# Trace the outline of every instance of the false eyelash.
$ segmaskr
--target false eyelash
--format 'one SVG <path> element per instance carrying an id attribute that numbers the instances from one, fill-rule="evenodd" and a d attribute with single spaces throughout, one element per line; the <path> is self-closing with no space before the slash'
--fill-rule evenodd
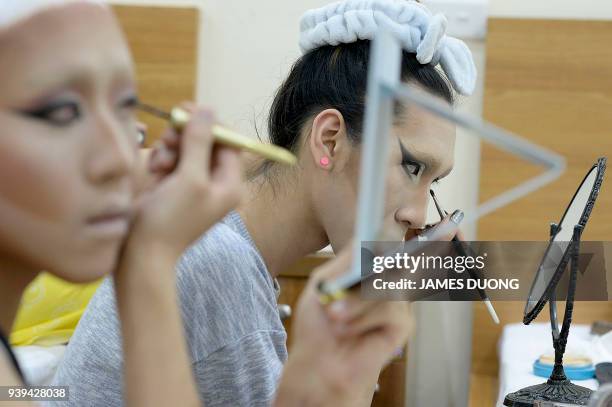
<path id="1" fill-rule="evenodd" d="M 56 126 L 65 126 L 69 124 L 74 120 L 78 119 L 81 114 L 80 109 L 78 104 L 74 102 L 57 101 L 50 103 L 44 107 L 31 110 L 21 111 L 20 113 L 26 116 L 36 119 L 48 122 Z M 66 120 L 57 120 L 52 117 L 53 113 L 57 112 L 62 109 L 71 109 L 74 116 Z"/>
<path id="2" fill-rule="evenodd" d="M 423 172 L 423 167 L 421 164 L 414 162 L 409 161 L 405 161 L 402 163 L 402 167 L 406 173 L 412 180 L 413 182 L 418 183 L 419 180 Z M 408 168 L 411 167 L 415 167 L 417 171 L 413 171 Z"/>
<path id="3" fill-rule="evenodd" d="M 127 108 L 133 108 L 137 107 L 140 103 L 138 96 L 132 96 L 128 98 L 121 103 L 121 105 L 122 107 Z"/>

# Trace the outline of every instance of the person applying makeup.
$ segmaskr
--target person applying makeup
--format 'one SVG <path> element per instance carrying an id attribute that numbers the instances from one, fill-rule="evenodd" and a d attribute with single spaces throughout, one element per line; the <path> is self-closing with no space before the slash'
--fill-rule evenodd
<path id="1" fill-rule="evenodd" d="M 330 244 L 336 253 L 349 246 L 355 220 L 362 129 L 370 40 L 379 22 L 392 30 L 404 46 L 400 77 L 452 105 L 455 93 L 468 94 L 474 89 L 476 73 L 471 54 L 465 43 L 445 35 L 446 20 L 413 1 L 375 0 L 371 1 L 347 0 L 307 12 L 301 22 L 301 45 L 304 55 L 297 60 L 275 96 L 269 116 L 268 133 L 272 142 L 295 153 L 300 163 L 292 169 L 265 162 L 253 174 L 244 203 L 192 246 L 179 263 L 178 283 L 187 339 L 200 394 L 206 406 L 262 406 L 274 404 L 275 394 L 282 400 L 292 399 L 283 387 L 296 370 L 302 382 L 311 384 L 334 383 L 336 387 L 354 395 L 353 405 L 369 405 L 379 372 L 384 365 L 383 358 L 375 358 L 364 349 L 360 355 L 335 348 L 338 338 L 332 329 L 296 329 L 287 362 L 286 335 L 278 315 L 276 275 L 303 257 Z M 425 226 L 425 217 L 431 184 L 445 177 L 453 168 L 455 129 L 444 121 L 415 110 L 409 113 L 399 106 L 396 112 L 391 150 L 384 224 L 389 238 L 398 240 L 414 238 Z M 105 283 L 97 292 L 79 324 L 53 384 L 71 386 L 81 404 L 94 397 L 109 406 L 121 406 L 121 360 L 112 286 Z M 356 327 L 339 331 L 356 339 L 371 333 L 406 331 L 410 323 L 408 303 L 396 302 L 367 302 L 352 297 L 329 308 L 330 315 L 349 315 Z M 300 307 L 302 319 L 308 320 L 321 309 L 314 307 Z M 456 211 L 442 222 L 460 222 L 463 213 Z M 172 146 L 165 145 L 165 157 L 176 156 Z M 318 345 L 314 348 L 297 346 L 299 341 Z M 309 290 L 304 297 L 314 296 Z"/>
<path id="2" fill-rule="evenodd" d="M 125 41 L 111 10 L 99 2 L 83 0 L 30 0 L 0 3 L 0 76 L 3 82 L 0 98 L 0 304 L 0 386 L 11 386 L 27 383 L 5 337 L 11 329 L 22 292 L 42 269 L 65 280 L 78 283 L 93 281 L 113 272 L 124 342 L 126 405 L 166 405 L 179 398 L 187 405 L 200 405 L 188 357 L 177 302 L 174 263 L 187 246 L 239 202 L 243 186 L 238 152 L 227 148 L 212 148 L 211 126 L 215 123 L 210 111 L 197 109 L 177 148 L 182 161 L 172 173 L 159 169 L 159 162 L 150 161 L 150 169 L 157 180 L 143 195 L 135 196 L 135 175 L 140 167 L 134 110 L 137 100 L 133 63 Z M 154 352 L 165 369 L 156 369 L 148 356 Z"/>
<path id="3" fill-rule="evenodd" d="M 0 3 L 0 74 L 5 81 L 0 97 L 0 297 L 0 386 L 28 384 L 4 336 L 12 326 L 22 291 L 42 269 L 70 282 L 90 282 L 112 272 L 115 290 L 124 358 L 121 362 L 125 404 L 132 406 L 201 406 L 184 337 L 178 306 L 174 264 L 183 250 L 239 201 L 242 188 L 239 156 L 235 150 L 212 145 L 213 114 L 207 110 L 191 108 L 192 119 L 182 134 L 167 137 L 181 161 L 170 169 L 158 149 L 147 164 L 139 161 L 137 124 L 132 111 L 137 101 L 132 61 L 125 41 L 111 10 L 95 0 L 31 0 L 12 4 Z M 349 269 L 351 259 L 348 251 L 316 272 L 300 303 L 296 324 L 303 332 L 285 372 L 276 403 L 281 407 L 303 403 L 320 404 L 321 397 L 335 405 L 349 404 L 354 395 L 331 383 L 312 364 L 321 345 L 310 332 L 357 328 L 362 322 L 348 320 L 364 313 L 358 302 L 330 316 L 317 302 L 315 289 L 318 279 L 331 278 Z M 407 327 L 398 327 L 357 337 L 346 333 L 325 343 L 327 351 L 351 356 L 349 362 L 383 364 L 408 337 Z M 302 384 L 300 370 L 310 366 L 320 380 Z M 92 397 L 78 405 L 109 405 L 118 400 Z M 149 186 L 140 196 L 135 193 L 143 175 Z M 96 391 L 104 392 L 104 373 L 97 378 Z M 209 321 L 212 331 L 216 321 Z"/>

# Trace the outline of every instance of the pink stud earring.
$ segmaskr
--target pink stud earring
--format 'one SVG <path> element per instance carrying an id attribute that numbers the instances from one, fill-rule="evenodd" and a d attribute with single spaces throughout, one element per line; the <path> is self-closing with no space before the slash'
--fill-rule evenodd
<path id="1" fill-rule="evenodd" d="M 330 161 L 328 157 L 327 156 L 323 156 L 320 160 L 320 164 L 325 167 L 327 167 L 330 163 Z"/>

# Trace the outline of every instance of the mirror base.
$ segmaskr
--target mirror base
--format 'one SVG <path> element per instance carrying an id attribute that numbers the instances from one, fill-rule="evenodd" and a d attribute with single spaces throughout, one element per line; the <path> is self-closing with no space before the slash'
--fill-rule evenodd
<path id="1" fill-rule="evenodd" d="M 512 407 L 530 407 L 534 406 L 536 400 L 552 401 L 562 403 L 578 405 L 587 405 L 593 391 L 585 387 L 576 385 L 567 380 L 554 380 L 550 379 L 545 383 L 527 387 L 516 392 L 507 394 L 502 405 Z"/>

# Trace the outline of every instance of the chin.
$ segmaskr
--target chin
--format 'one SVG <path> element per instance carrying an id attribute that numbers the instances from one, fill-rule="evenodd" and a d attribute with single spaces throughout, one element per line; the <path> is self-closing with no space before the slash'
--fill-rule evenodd
<path id="1" fill-rule="evenodd" d="M 117 250 L 110 253 L 102 253 L 99 255 L 82 258 L 80 262 L 77 255 L 70 262 L 63 264 L 56 265 L 51 272 L 58 277 L 71 283 L 82 284 L 94 282 L 112 273 L 116 266 L 117 260 Z"/>

